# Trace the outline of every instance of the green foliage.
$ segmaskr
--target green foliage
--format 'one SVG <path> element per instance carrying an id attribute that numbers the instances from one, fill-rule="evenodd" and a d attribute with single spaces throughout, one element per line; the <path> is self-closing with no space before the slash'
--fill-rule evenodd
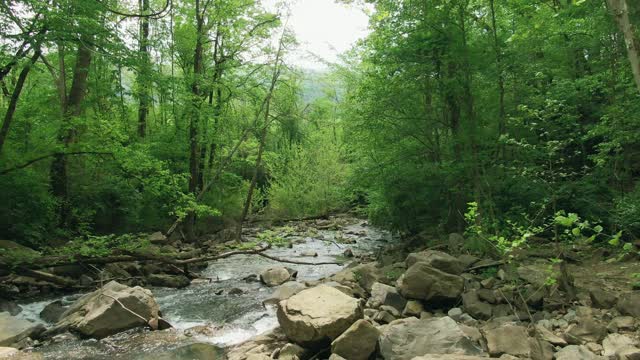
<path id="1" fill-rule="evenodd" d="M 303 145 L 295 145 L 274 158 L 270 165 L 270 187 L 268 191 L 268 214 L 273 217 L 280 218 L 302 218 L 311 216 L 324 215 L 334 210 L 345 207 L 349 199 L 349 191 L 347 187 L 347 179 L 349 175 L 349 166 L 345 163 L 340 147 L 330 141 L 331 133 L 326 131 L 315 133 L 309 141 Z"/>

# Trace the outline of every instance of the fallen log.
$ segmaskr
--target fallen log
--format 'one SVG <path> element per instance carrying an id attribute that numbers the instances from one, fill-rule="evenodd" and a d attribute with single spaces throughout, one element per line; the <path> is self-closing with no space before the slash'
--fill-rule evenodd
<path id="1" fill-rule="evenodd" d="M 263 257 L 278 262 L 302 265 L 327 265 L 332 264 L 339 265 L 343 263 L 334 261 L 324 262 L 308 262 L 284 259 L 263 253 L 272 247 L 268 244 L 257 249 L 249 250 L 235 250 L 224 253 L 199 256 L 183 259 L 168 255 L 161 255 L 145 253 L 130 252 L 120 255 L 116 255 L 100 257 L 79 257 L 71 258 L 67 256 L 47 256 L 34 259 L 28 264 L 20 264 L 16 271 L 26 275 L 35 274 L 41 279 L 47 281 L 65 286 L 74 286 L 75 284 L 55 275 L 46 273 L 41 271 L 36 271 L 39 269 L 81 264 L 104 264 L 124 262 L 155 262 L 177 267 L 187 265 L 219 260 L 239 255 L 254 255 Z"/>

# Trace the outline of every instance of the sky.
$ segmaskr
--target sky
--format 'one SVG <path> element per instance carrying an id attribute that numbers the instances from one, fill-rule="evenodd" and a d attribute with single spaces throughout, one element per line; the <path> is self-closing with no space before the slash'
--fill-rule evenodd
<path id="1" fill-rule="evenodd" d="M 326 67 L 322 61 L 318 61 L 317 57 L 329 62 L 334 62 L 338 61 L 338 55 L 350 49 L 357 40 L 365 37 L 368 33 L 367 27 L 368 23 L 368 18 L 363 9 L 357 6 L 338 3 L 333 0 L 288 0 L 291 10 L 291 16 L 288 23 L 288 27 L 295 32 L 299 45 L 297 49 L 288 55 L 289 62 L 302 68 L 322 70 Z M 278 0 L 263 0 L 266 9 L 272 10 Z"/>

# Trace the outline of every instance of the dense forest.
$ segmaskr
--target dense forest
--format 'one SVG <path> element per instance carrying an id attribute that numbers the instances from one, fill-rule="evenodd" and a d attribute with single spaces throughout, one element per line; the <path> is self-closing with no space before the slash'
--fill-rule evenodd
<path id="1" fill-rule="evenodd" d="M 278 220 L 311 218 L 350 208 L 375 223 L 405 235 L 463 232 L 482 241 L 468 245 L 481 250 L 488 242 L 504 250 L 531 237 L 579 238 L 622 247 L 640 234 L 640 33 L 640 5 L 630 0 L 569 0 L 509 1 L 477 0 L 367 1 L 370 11 L 370 34 L 326 71 L 310 71 L 287 64 L 287 54 L 297 43 L 287 26 L 287 7 L 269 13 L 255 0 L 13 0 L 0 3 L 0 53 L 1 107 L 4 115 L 0 137 L 0 237 L 38 248 L 59 245 L 73 239 L 82 242 L 104 235 L 162 231 L 191 241 L 222 229 L 240 239 L 243 222 L 255 218 Z"/>
<path id="2" fill-rule="evenodd" d="M 639 147 L 640 81 L 637 4 L 627 1 L 372 1 L 371 33 L 326 72 L 309 72 L 286 64 L 286 54 L 296 43 L 287 28 L 286 7 L 272 14 L 252 0 L 139 1 L 138 5 L 121 1 L 20 1 L 2 2 L 2 106 L 5 112 L 0 138 L 1 236 L 36 248 L 95 235 L 177 230 L 192 242 L 205 233 L 227 228 L 239 235 L 244 221 L 257 215 L 273 219 L 300 219 L 353 208 L 381 225 L 405 233 L 467 231 L 504 243 L 551 231 L 560 217 L 599 239 L 634 239 L 640 230 Z"/>
<path id="3" fill-rule="evenodd" d="M 24 359 L 331 360 L 481 360 L 486 358 L 548 360 L 640 359 L 640 0 L 0 0 L 0 319 L 0 358 Z M 310 32 L 332 52 L 314 53 L 304 34 Z M 347 34 L 344 24 L 363 26 Z"/>

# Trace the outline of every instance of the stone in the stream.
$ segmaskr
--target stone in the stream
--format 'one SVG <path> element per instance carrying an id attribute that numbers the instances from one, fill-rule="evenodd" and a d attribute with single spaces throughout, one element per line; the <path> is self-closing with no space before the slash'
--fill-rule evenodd
<path id="1" fill-rule="evenodd" d="M 350 360 L 367 360 L 375 350 L 380 331 L 369 322 L 361 319 L 357 321 L 343 333 L 331 343 L 331 352 Z"/>
<path id="2" fill-rule="evenodd" d="M 61 320 L 57 323 L 53 332 L 71 329 L 87 337 L 102 338 L 136 327 L 147 326 L 148 320 L 158 319 L 159 308 L 150 290 L 139 287 L 130 287 L 111 281 L 102 288 L 81 297 L 65 311 Z"/>
<path id="3" fill-rule="evenodd" d="M 266 285 L 271 287 L 280 285 L 290 280 L 291 276 L 290 272 L 284 267 L 275 267 L 263 271 L 260 275 L 260 280 Z"/>
<path id="4" fill-rule="evenodd" d="M 48 304 L 43 309 L 39 314 L 40 318 L 50 323 L 55 323 L 59 321 L 62 315 L 67 309 L 62 303 L 63 302 L 59 300 Z"/>
<path id="5" fill-rule="evenodd" d="M 464 285 L 464 281 L 462 277 L 440 271 L 422 262 L 418 262 L 410 267 L 399 281 L 399 291 L 405 298 L 414 299 L 425 300 L 428 305 L 434 304 L 439 305 L 442 303 L 452 303 L 456 301 L 462 293 Z"/>
<path id="6" fill-rule="evenodd" d="M 146 277 L 147 281 L 150 285 L 161 287 L 176 288 L 183 288 L 189 286 L 191 282 L 186 276 L 182 275 L 155 274 L 151 274 Z"/>
<path id="7" fill-rule="evenodd" d="M 176 348 L 176 349 L 158 353 L 154 352 L 150 354 L 135 358 L 138 360 L 221 360 L 225 359 L 224 350 L 214 345 L 201 343 L 195 343 Z"/>
<path id="8" fill-rule="evenodd" d="M 451 354 L 474 355 L 482 355 L 483 353 L 479 345 L 466 335 L 457 323 L 452 319 L 448 317 L 421 319 L 411 317 L 395 321 L 383 327 L 379 339 L 380 355 L 386 360 L 410 360 L 426 354 Z"/>
<path id="9" fill-rule="evenodd" d="M 561 346 L 566 346 L 567 344 L 566 340 L 556 335 L 549 329 L 539 324 L 538 323 L 535 327 L 536 336 L 541 339 L 554 345 Z"/>
<path id="10" fill-rule="evenodd" d="M 634 292 L 622 295 L 619 299 L 616 307 L 621 314 L 635 317 L 640 319 L 640 291 Z"/>
<path id="11" fill-rule="evenodd" d="M 8 312 L 2 312 L 0 315 L 0 346 L 10 346 L 16 343 L 19 343 L 27 338 L 36 336 L 42 333 L 44 329 L 42 325 L 37 325 L 31 322 L 13 317 Z"/>
<path id="12" fill-rule="evenodd" d="M 465 267 L 464 263 L 458 259 L 444 252 L 433 250 L 427 250 L 420 252 L 412 253 L 408 255 L 405 261 L 407 268 L 408 268 L 418 262 L 423 262 L 431 267 L 450 274 L 459 275 L 464 271 Z"/>
<path id="13" fill-rule="evenodd" d="M 6 301 L 0 300 L 0 312 L 8 312 L 10 315 L 15 316 L 22 312 L 22 308 L 16 303 L 12 301 Z"/>
<path id="14" fill-rule="evenodd" d="M 362 305 L 360 301 L 347 295 L 332 287 L 324 285 L 320 285 L 304 290 L 286 300 L 281 301 L 278 305 L 277 316 L 280 326 L 289 339 L 303 346 L 325 344 L 336 338 L 357 320 L 363 317 Z"/>

